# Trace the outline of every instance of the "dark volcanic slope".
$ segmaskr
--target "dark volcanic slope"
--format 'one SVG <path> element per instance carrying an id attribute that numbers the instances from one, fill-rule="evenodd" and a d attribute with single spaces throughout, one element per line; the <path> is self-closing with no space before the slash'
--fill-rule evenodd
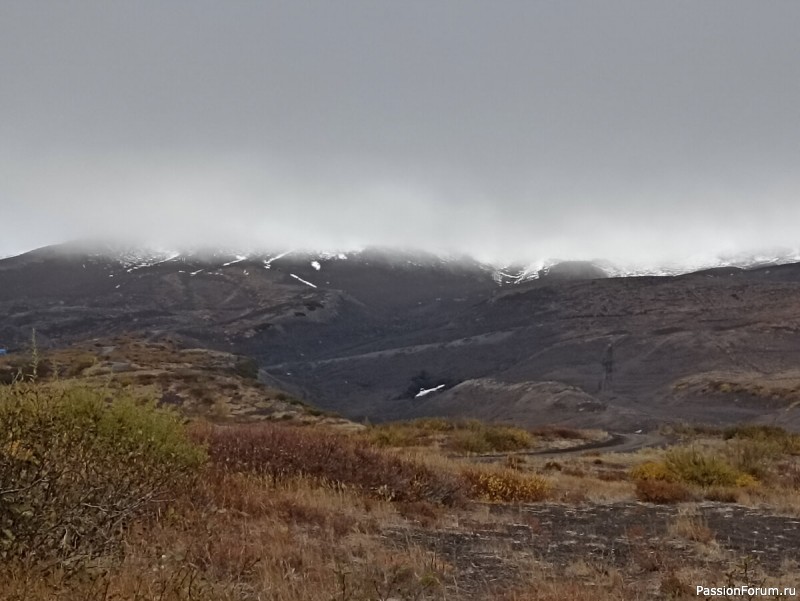
<path id="1" fill-rule="evenodd" d="M 546 278 L 516 287 L 498 288 L 487 268 L 470 260 L 448 261 L 418 253 L 391 254 L 373 249 L 341 259 L 292 253 L 278 258 L 266 255 L 242 259 L 226 255 L 182 255 L 160 263 L 112 259 L 76 247 L 45 249 L 0 262 L 0 345 L 22 345 L 34 326 L 45 344 L 58 344 L 133 330 L 149 336 L 170 331 L 192 342 L 252 355 L 260 361 L 264 378 L 276 380 L 323 407 L 348 415 L 382 419 L 431 414 L 467 415 L 531 423 L 557 422 L 635 429 L 674 419 L 726 422 L 756 418 L 798 425 L 790 404 L 800 400 L 800 265 L 788 265 L 757 270 L 721 269 L 678 277 L 583 279 L 593 271 Z M 421 389 L 440 389 L 414 399 Z"/>
<path id="2" fill-rule="evenodd" d="M 300 384 L 309 396 L 350 415 L 362 413 L 374 418 L 432 414 L 468 415 L 533 423 L 554 421 L 617 428 L 647 427 L 666 420 L 681 419 L 722 422 L 761 417 L 794 423 L 794 411 L 783 411 L 798 397 L 773 395 L 768 380 L 785 377 L 800 390 L 800 378 L 792 383 L 792 371 L 800 362 L 800 266 L 791 265 L 755 271 L 719 270 L 672 278 L 638 278 L 574 281 L 540 281 L 517 288 L 496 292 L 491 298 L 453 310 L 436 312 L 426 328 L 400 330 L 389 336 L 372 336 L 343 355 L 268 366 L 268 372 Z M 411 393 L 445 384 L 445 389 L 413 400 Z M 724 383 L 740 379 L 741 386 L 730 389 Z"/>

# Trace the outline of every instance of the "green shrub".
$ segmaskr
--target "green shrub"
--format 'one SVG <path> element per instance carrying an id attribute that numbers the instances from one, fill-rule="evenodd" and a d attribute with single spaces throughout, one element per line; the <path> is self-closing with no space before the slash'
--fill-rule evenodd
<path id="1" fill-rule="evenodd" d="M 781 453 L 794 454 L 800 454 L 800 435 L 789 432 L 782 428 L 777 426 L 753 424 L 745 424 L 731 427 L 725 430 L 724 437 L 727 440 L 744 440 L 753 441 L 774 446 L 775 450 Z"/>
<path id="2" fill-rule="evenodd" d="M 701 486 L 731 486 L 736 485 L 737 479 L 741 474 L 723 458 L 709 453 L 704 453 L 692 448 L 679 448 L 670 449 L 665 455 L 665 464 L 668 471 L 676 475 L 678 479 L 684 482 Z"/>
<path id="3" fill-rule="evenodd" d="M 254 380 L 258 378 L 259 368 L 257 361 L 251 358 L 239 356 L 237 357 L 232 371 L 237 375 L 246 379 L 252 379 Z"/>
<path id="4" fill-rule="evenodd" d="M 534 443 L 534 437 L 526 430 L 512 426 L 484 424 L 477 421 L 468 421 L 463 424 L 463 429 L 457 429 L 453 435 L 447 443 L 447 447 L 455 451 L 471 453 L 510 452 L 530 448 Z"/>
<path id="5" fill-rule="evenodd" d="M 179 418 L 175 415 L 117 394 L 117 398 L 107 399 L 103 391 L 60 385 L 18 384 L 0 390 L 0 557 L 8 558 L 32 556 L 57 559 L 67 564 L 91 558 L 114 549 L 125 526 L 133 518 L 151 511 L 186 484 L 204 461 L 204 451 L 190 442 Z"/>
<path id="6" fill-rule="evenodd" d="M 421 418 L 410 422 L 410 423 L 425 431 L 438 432 L 444 432 L 452 430 L 455 428 L 454 423 L 444 418 Z"/>
<path id="7" fill-rule="evenodd" d="M 379 447 L 408 447 L 423 444 L 428 438 L 426 433 L 417 429 L 412 426 L 405 427 L 401 425 L 395 425 L 389 424 L 389 425 L 372 428 L 368 433 L 368 440 Z"/>
<path id="8" fill-rule="evenodd" d="M 456 431 L 447 442 L 448 449 L 462 453 L 473 453 L 477 454 L 488 453 L 492 451 L 492 447 L 486 439 L 482 432 L 471 430 Z"/>
<path id="9" fill-rule="evenodd" d="M 488 443 L 493 450 L 500 452 L 516 451 L 528 448 L 534 445 L 534 439 L 532 435 L 524 429 L 508 426 L 491 426 L 486 428 L 484 435 Z"/>
<path id="10" fill-rule="evenodd" d="M 733 466 L 739 471 L 759 479 L 763 479 L 769 475 L 772 466 L 783 453 L 782 443 L 773 440 L 755 439 L 738 439 L 729 440 L 726 450 L 726 455 Z"/>

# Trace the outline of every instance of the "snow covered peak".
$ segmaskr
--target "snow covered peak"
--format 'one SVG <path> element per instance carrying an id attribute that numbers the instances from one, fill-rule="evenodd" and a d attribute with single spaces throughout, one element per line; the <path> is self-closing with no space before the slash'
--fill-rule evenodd
<path id="1" fill-rule="evenodd" d="M 600 269 L 609 277 L 666 276 L 680 275 L 715 268 L 734 267 L 746 269 L 800 262 L 800 249 L 779 248 L 768 251 L 734 253 L 721 255 L 697 256 L 690 257 L 684 261 L 641 263 L 633 261 L 624 263 L 614 263 L 600 259 L 587 261 Z M 553 267 L 565 262 L 559 259 L 547 259 L 524 264 L 506 265 L 495 268 L 493 276 L 498 285 L 512 285 L 538 279 L 548 274 Z"/>
<path id="2" fill-rule="evenodd" d="M 699 256 L 691 256 L 681 261 L 666 262 L 622 261 L 612 262 L 604 260 L 574 261 L 552 258 L 506 264 L 480 262 L 463 255 L 406 249 L 395 249 L 374 247 L 330 250 L 230 248 L 166 248 L 155 246 L 134 246 L 112 242 L 75 242 L 37 250 L 32 253 L 79 254 L 93 260 L 111 260 L 128 272 L 174 263 L 190 264 L 192 270 L 252 269 L 255 265 L 272 270 L 276 265 L 287 267 L 312 283 L 317 279 L 324 285 L 332 262 L 348 261 L 357 265 L 381 265 L 396 269 L 410 270 L 419 269 L 478 269 L 501 286 L 515 285 L 560 273 L 564 277 L 588 278 L 603 277 L 664 276 L 679 275 L 713 268 L 736 267 L 745 269 L 773 265 L 800 262 L 800 248 L 781 248 L 756 252 L 746 252 Z"/>

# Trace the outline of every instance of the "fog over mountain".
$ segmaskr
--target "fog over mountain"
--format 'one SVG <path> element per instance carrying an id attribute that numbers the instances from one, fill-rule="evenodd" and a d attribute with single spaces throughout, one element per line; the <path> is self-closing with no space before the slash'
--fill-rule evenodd
<path id="1" fill-rule="evenodd" d="M 373 1 L 222 3 L 208 1 L 35 3 L 18 0 L 0 4 L 0 257 L 71 239 L 103 236 L 170 245 L 180 244 L 336 249 L 377 244 L 468 252 L 483 260 L 604 259 L 617 262 L 702 264 L 706 258 L 777 247 L 797 248 L 800 181 L 800 36 L 800 3 L 727 1 L 625 2 L 377 2 Z"/>

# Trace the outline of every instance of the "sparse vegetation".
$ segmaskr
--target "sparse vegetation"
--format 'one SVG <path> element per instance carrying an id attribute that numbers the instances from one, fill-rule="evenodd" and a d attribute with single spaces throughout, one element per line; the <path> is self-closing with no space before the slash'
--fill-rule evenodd
<path id="1" fill-rule="evenodd" d="M 267 424 L 252 425 L 211 426 L 196 431 L 196 438 L 206 446 L 215 465 L 224 466 L 226 471 L 266 477 L 276 484 L 286 479 L 301 476 L 313 478 L 323 484 L 337 487 L 354 488 L 377 497 L 392 501 L 428 501 L 449 505 L 458 504 L 464 500 L 462 484 L 448 474 L 435 472 L 426 466 L 374 448 L 366 447 L 343 436 L 325 432 Z"/>
<path id="2" fill-rule="evenodd" d="M 16 379 L 30 379 L 36 366 L 36 379 L 41 382 L 55 380 L 66 381 L 86 387 L 125 391 L 129 395 L 155 399 L 163 404 L 178 408 L 185 416 L 210 418 L 219 421 L 257 421 L 268 420 L 313 423 L 325 420 L 343 424 L 347 421 L 304 404 L 284 391 L 268 387 L 258 381 L 258 365 L 252 358 L 197 348 L 184 348 L 170 339 L 145 342 L 124 336 L 112 340 L 83 343 L 70 347 L 37 352 L 36 362 L 28 352 L 0 357 L 0 384 L 10 384 Z"/>
<path id="3" fill-rule="evenodd" d="M 707 544 L 711 543 L 715 537 L 713 530 L 709 527 L 707 521 L 691 512 L 681 512 L 669 528 L 670 534 L 692 541 Z"/>
<path id="4" fill-rule="evenodd" d="M 689 391 L 707 395 L 722 395 L 748 398 L 760 401 L 766 405 L 791 406 L 796 403 L 800 402 L 800 371 L 795 369 L 767 374 L 756 372 L 729 372 L 721 371 L 696 374 L 682 379 L 676 382 L 673 387 L 676 392 Z"/>
<path id="5" fill-rule="evenodd" d="M 598 435 L 565 428 L 524 429 L 469 420 L 432 419 L 348 428 L 334 427 L 323 419 L 305 422 L 292 418 L 237 423 L 233 396 L 243 394 L 247 374 L 214 372 L 212 380 L 196 381 L 197 360 L 212 360 L 201 351 L 156 350 L 186 363 L 160 372 L 145 362 L 148 352 L 133 346 L 135 358 L 115 355 L 112 360 L 135 368 L 102 375 L 114 383 L 129 377 L 126 386 L 105 385 L 92 374 L 107 367 L 107 348 L 78 362 L 77 377 L 68 376 L 67 362 L 57 362 L 62 379 L 0 387 L 0 576 L 2 601 L 65 599 L 158 601 L 269 600 L 278 601 L 430 601 L 461 598 L 514 600 L 695 598 L 689 584 L 734 569 L 741 557 L 724 549 L 725 533 L 695 500 L 777 507 L 788 513 L 800 513 L 800 478 L 795 435 L 772 427 L 684 430 L 679 446 L 626 453 L 590 452 L 541 457 L 518 451 L 576 445 Z M 221 411 L 235 411 L 219 423 L 196 419 L 187 426 L 174 411 L 197 415 L 186 392 L 191 388 Z M 580 545 L 565 545 L 568 555 L 550 555 L 562 538 L 581 540 L 590 531 L 599 553 L 585 554 Z M 267 392 L 276 403 L 302 408 L 286 392 Z M 636 520 L 619 534 L 604 534 L 618 520 Z M 772 566 L 770 579 L 793 571 Z M 150 394 L 169 410 L 143 400 Z M 602 558 L 613 545 L 614 562 Z M 633 504 L 636 499 L 659 506 Z"/>
<path id="6" fill-rule="evenodd" d="M 373 426 L 362 435 L 369 441 L 380 446 L 391 447 L 427 446 L 433 445 L 458 453 L 498 453 L 520 451 L 537 446 L 537 438 L 530 432 L 522 428 L 501 424 L 489 424 L 475 420 L 448 420 L 440 418 L 427 418 L 403 422 L 395 422 Z"/>

